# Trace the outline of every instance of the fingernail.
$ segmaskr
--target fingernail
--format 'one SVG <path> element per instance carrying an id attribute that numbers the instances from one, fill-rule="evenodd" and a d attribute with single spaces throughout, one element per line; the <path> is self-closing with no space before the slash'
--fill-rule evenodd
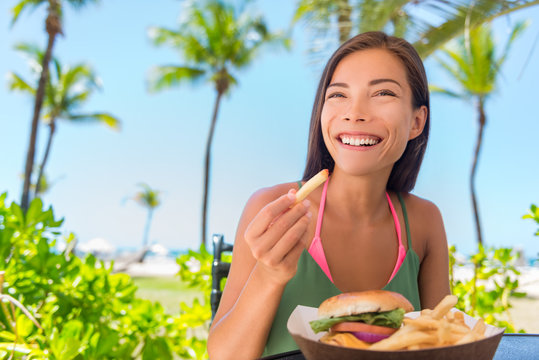
<path id="1" fill-rule="evenodd" d="M 310 211 L 306 213 L 307 218 L 311 218 L 312 217 L 312 213 Z"/>
<path id="2" fill-rule="evenodd" d="M 293 191 L 291 190 L 287 193 L 287 197 L 292 201 L 294 201 L 296 199 L 296 195 L 290 191 Z"/>
<path id="3" fill-rule="evenodd" d="M 308 208 L 309 208 L 311 203 L 310 202 L 309 200 L 305 200 L 302 202 L 305 207 Z"/>

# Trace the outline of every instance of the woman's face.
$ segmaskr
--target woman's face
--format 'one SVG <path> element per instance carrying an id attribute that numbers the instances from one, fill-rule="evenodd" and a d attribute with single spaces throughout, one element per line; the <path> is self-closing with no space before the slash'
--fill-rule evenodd
<path id="1" fill-rule="evenodd" d="M 405 68 L 399 59 L 388 51 L 383 49 L 369 49 L 355 52 L 343 58 L 337 66 L 325 94 L 325 99 L 321 116 L 321 129 L 326 146 L 334 160 L 337 168 L 354 175 L 366 175 L 374 172 L 383 171 L 389 175 L 393 165 L 402 155 L 409 140 L 415 138 L 422 132 L 428 111 L 424 105 L 418 109 L 412 109 L 412 95 Z"/>

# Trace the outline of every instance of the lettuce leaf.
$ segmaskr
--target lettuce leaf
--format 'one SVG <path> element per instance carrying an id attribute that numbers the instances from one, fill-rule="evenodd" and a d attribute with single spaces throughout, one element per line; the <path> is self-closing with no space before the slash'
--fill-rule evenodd
<path id="1" fill-rule="evenodd" d="M 405 311 L 400 308 L 394 310 L 385 312 L 381 312 L 365 313 L 357 315 L 339 317 L 331 318 L 327 318 L 316 320 L 310 322 L 311 327 L 315 333 L 328 330 L 333 326 L 339 323 L 352 321 L 355 322 L 362 322 L 371 325 L 383 326 L 393 328 L 398 328 L 401 326 Z"/>

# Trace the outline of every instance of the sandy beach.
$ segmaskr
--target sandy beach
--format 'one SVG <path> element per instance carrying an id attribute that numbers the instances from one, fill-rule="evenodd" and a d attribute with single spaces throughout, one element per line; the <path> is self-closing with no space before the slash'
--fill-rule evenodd
<path id="1" fill-rule="evenodd" d="M 519 291 L 524 292 L 528 295 L 523 298 L 512 298 L 511 301 L 513 308 L 509 312 L 517 330 L 522 329 L 529 333 L 539 333 L 539 267 L 535 266 L 522 266 L 517 268 L 521 273 L 519 281 L 520 283 Z M 167 277 L 174 276 L 179 270 L 179 266 L 174 259 L 164 256 L 148 256 L 143 263 L 138 263 L 130 264 L 125 272 L 134 277 Z M 472 274 L 472 267 L 463 266 L 456 269 L 455 274 L 456 278 L 462 280 L 471 278 Z"/>

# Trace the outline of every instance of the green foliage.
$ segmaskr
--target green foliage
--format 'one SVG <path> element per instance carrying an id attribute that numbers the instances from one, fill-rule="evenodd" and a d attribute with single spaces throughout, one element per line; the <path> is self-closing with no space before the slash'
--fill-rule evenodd
<path id="1" fill-rule="evenodd" d="M 456 247 L 451 245 L 449 249 L 450 263 L 450 278 L 451 292 L 460 299 L 456 307 L 470 315 L 484 318 L 486 323 L 500 327 L 505 327 L 507 332 L 515 332 L 515 328 L 509 312 L 512 307 L 511 297 L 523 297 L 527 294 L 518 291 L 520 272 L 513 266 L 519 255 L 511 248 L 491 248 L 486 251 L 482 245 L 476 254 L 471 255 L 469 259 L 473 267 L 473 275 L 471 279 L 462 280 L 455 278 L 456 267 L 461 266 L 455 259 Z"/>
<path id="2" fill-rule="evenodd" d="M 185 254 L 178 257 L 177 262 L 180 267 L 179 274 L 181 280 L 187 284 L 189 288 L 196 289 L 204 295 L 205 302 L 202 304 L 196 298 L 190 306 L 184 302 L 180 303 L 181 313 L 185 315 L 183 325 L 187 330 L 191 329 L 192 335 L 189 345 L 193 352 L 194 358 L 199 359 L 203 359 L 207 358 L 206 346 L 207 340 L 207 333 L 211 319 L 211 307 L 209 302 L 211 290 L 211 269 L 213 260 L 213 256 L 208 252 L 202 243 L 198 252 L 190 250 Z"/>
<path id="3" fill-rule="evenodd" d="M 205 342 L 200 335 L 206 331 L 209 324 L 206 305 L 195 301 L 191 307 L 183 304 L 179 316 L 168 316 L 160 304 L 135 298 L 136 286 L 127 274 L 112 274 L 112 267 L 90 255 L 82 259 L 71 253 L 77 240 L 72 233 L 65 240 L 67 244 L 65 251 L 57 251 L 56 246 L 62 221 L 55 218 L 52 208 L 45 210 L 40 199 L 33 200 L 27 213 L 23 213 L 17 204 L 6 205 L 6 194 L 1 194 L 0 199 L 0 295 L 5 301 L 0 303 L 0 359 L 50 359 L 54 360 L 113 359 L 205 359 Z"/>
<path id="4" fill-rule="evenodd" d="M 524 215 L 523 218 L 524 219 L 530 219 L 535 220 L 536 223 L 539 224 L 539 209 L 536 205 L 532 204 L 530 208 L 529 213 Z M 539 236 L 539 227 L 537 231 L 535 234 L 535 236 Z"/>

